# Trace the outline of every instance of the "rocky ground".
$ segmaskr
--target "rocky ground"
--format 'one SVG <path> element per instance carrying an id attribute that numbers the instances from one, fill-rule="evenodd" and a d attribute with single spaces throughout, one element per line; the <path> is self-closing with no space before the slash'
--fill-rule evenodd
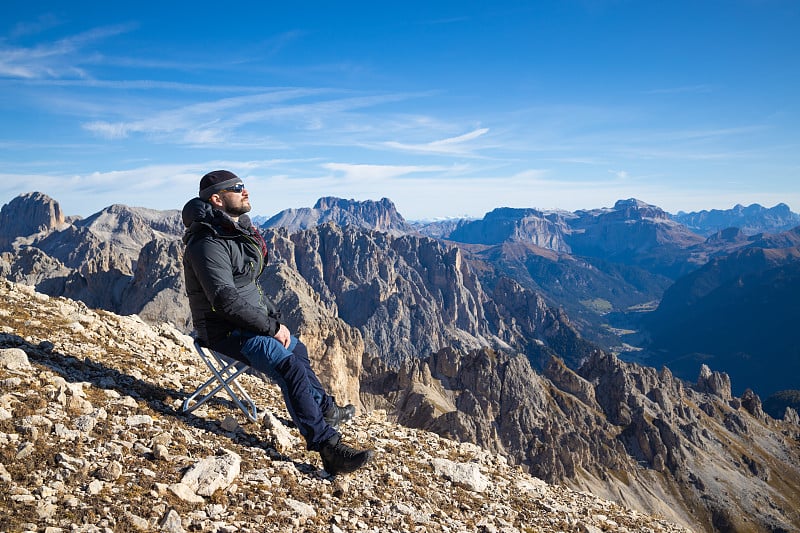
<path id="1" fill-rule="evenodd" d="M 188 338 L 170 326 L 150 327 L 137 318 L 90 310 L 81 303 L 36 293 L 31 287 L 0 280 L 0 465 L 0 531 L 310 531 L 577 532 L 623 531 L 650 532 L 687 531 L 656 517 L 647 516 L 588 494 L 544 483 L 482 449 L 390 423 L 382 411 L 363 413 L 342 429 L 348 443 L 376 449 L 376 460 L 358 473 L 332 478 L 322 469 L 318 454 L 304 450 L 297 431 L 285 424 L 287 416 L 278 389 L 250 375 L 239 379 L 266 413 L 263 424 L 252 424 L 223 395 L 189 415 L 180 412 L 184 396 L 207 378 Z"/>

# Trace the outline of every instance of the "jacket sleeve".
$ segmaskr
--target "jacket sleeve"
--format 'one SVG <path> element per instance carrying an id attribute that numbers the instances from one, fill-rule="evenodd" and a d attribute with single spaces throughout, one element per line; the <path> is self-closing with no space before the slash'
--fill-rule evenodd
<path id="1" fill-rule="evenodd" d="M 264 309 L 253 305 L 240 297 L 234 282 L 230 254 L 224 243 L 212 238 L 200 238 L 186 247 L 185 253 L 196 276 L 204 292 L 214 311 L 237 327 L 264 335 L 273 336 L 278 330 L 281 323 Z"/>

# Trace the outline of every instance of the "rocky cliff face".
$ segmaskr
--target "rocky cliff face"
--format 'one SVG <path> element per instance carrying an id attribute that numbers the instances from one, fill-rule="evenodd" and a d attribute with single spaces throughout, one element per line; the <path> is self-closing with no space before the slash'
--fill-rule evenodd
<path id="1" fill-rule="evenodd" d="M 64 224 L 65 218 L 59 204 L 48 196 L 38 192 L 33 192 L 18 196 L 0 209 L 0 252 L 9 250 L 13 241 L 18 238 L 52 230 Z"/>
<path id="2" fill-rule="evenodd" d="M 499 284 L 491 295 L 485 292 L 474 270 L 463 257 L 460 249 L 429 238 L 410 235 L 394 237 L 385 233 L 327 224 L 308 230 L 289 234 L 285 229 L 268 231 L 265 236 L 274 252 L 273 259 L 297 270 L 315 291 L 326 306 L 336 307 L 341 318 L 361 331 L 367 351 L 394 367 L 407 360 L 424 357 L 446 346 L 467 350 L 485 346 L 504 348 L 515 347 L 535 359 L 541 355 L 541 346 L 551 346 L 559 354 L 579 336 L 565 316 L 549 308 L 541 297 L 509 280 Z M 572 352 L 577 359 L 581 351 Z"/>
<path id="3" fill-rule="evenodd" d="M 184 228 L 179 210 L 162 211 L 116 204 L 102 210 L 86 219 L 75 223 L 76 227 L 85 228 L 104 242 L 110 243 L 125 253 L 132 261 L 136 260 L 142 247 L 156 238 L 174 239 L 183 235 Z"/>
<path id="4" fill-rule="evenodd" d="M 576 373 L 554 358 L 541 376 L 532 370 L 524 357 L 510 357 L 486 348 L 465 354 L 447 348 L 422 361 L 409 362 L 395 373 L 374 360 L 364 362 L 369 377 L 362 386 L 363 403 L 376 406 L 391 405 L 402 424 L 428 429 L 445 436 L 479 443 L 482 447 L 505 454 L 541 478 L 617 499 L 635 508 L 662 514 L 694 529 L 712 531 L 789 531 L 800 527 L 800 471 L 797 461 L 800 456 L 800 428 L 794 415 L 787 421 L 776 421 L 763 414 L 758 397 L 750 393 L 740 398 L 732 398 L 728 376 L 704 369 L 696 385 L 684 383 L 670 373 L 623 362 L 599 350 Z"/>
<path id="5" fill-rule="evenodd" d="M 419 231 L 455 241 L 469 254 L 469 259 L 482 264 L 476 269 L 484 286 L 491 288 L 499 277 L 507 276 L 526 288 L 541 294 L 553 307 L 563 307 L 583 336 L 617 350 L 627 349 L 622 340 L 608 324 L 608 315 L 654 305 L 675 278 L 700 266 L 711 257 L 749 244 L 745 238 L 736 240 L 720 238 L 707 241 L 676 222 L 663 210 L 635 199 L 619 200 L 612 208 L 573 212 L 501 208 L 488 213 L 481 221 L 463 221 L 447 234 L 434 224 L 434 231 L 422 225 Z"/>
<path id="6" fill-rule="evenodd" d="M 107 208 L 86 219 L 66 222 L 57 203 L 44 195 L 34 193 L 18 197 L 2 208 L 5 217 L 14 221 L 0 227 L 0 239 L 14 240 L 5 254 L 0 255 L 0 273 L 8 279 L 33 285 L 44 292 L 56 296 L 62 295 L 85 302 L 88 306 L 129 313 L 141 313 L 144 317 L 158 321 L 169 320 L 183 328 L 187 326 L 188 310 L 184 301 L 180 265 L 182 224 L 177 211 L 160 211 L 116 205 Z"/>
<path id="7" fill-rule="evenodd" d="M 608 313 L 624 311 L 636 306 L 658 301 L 666 288 L 673 282 L 665 276 L 650 273 L 641 268 L 597 259 L 574 256 L 555 252 L 522 242 L 516 242 L 492 246 L 459 245 L 472 265 L 485 289 L 492 293 L 497 282 L 504 278 L 512 279 L 521 286 L 539 295 L 552 307 L 562 308 L 583 337 L 604 346 L 620 346 L 620 341 L 608 327 Z M 562 352 L 562 357 L 570 357 Z"/>
<path id="8" fill-rule="evenodd" d="M 532 209 L 499 208 L 487 213 L 483 219 L 466 223 L 456 228 L 446 238 L 457 242 L 494 245 L 506 242 L 524 242 L 557 251 L 569 253 L 570 249 L 565 240 L 565 236 L 569 231 L 565 221 L 560 215 Z"/>
<path id="9" fill-rule="evenodd" d="M 181 240 L 156 238 L 144 244 L 140 250 L 131 279 L 125 283 L 118 306 L 106 309 L 116 309 L 122 314 L 136 314 L 150 323 L 170 322 L 185 332 L 192 331 L 190 312 L 186 296 L 182 262 L 184 246 Z"/>
<path id="10" fill-rule="evenodd" d="M 314 289 L 327 306 L 337 306 L 340 317 L 346 322 L 360 329 L 367 343 L 366 350 L 393 364 L 428 353 L 451 343 L 472 348 L 494 342 L 483 318 L 482 302 L 485 298 L 474 276 L 464 263 L 458 250 L 446 247 L 433 239 L 409 236 L 393 237 L 385 233 L 327 224 L 310 230 L 290 234 L 285 230 L 267 232 L 265 236 L 274 251 L 274 259 L 285 263 L 300 274 Z"/>
<path id="11" fill-rule="evenodd" d="M 434 532 L 467 531 L 648 531 L 664 533 L 687 531 L 663 519 L 643 514 L 589 494 L 547 484 L 509 465 L 504 458 L 470 444 L 463 444 L 389 422 L 381 410 L 363 414 L 341 429 L 350 443 L 376 448 L 376 460 L 355 474 L 331 478 L 322 468 L 317 454 L 305 450 L 296 431 L 279 422 L 288 417 L 277 388 L 246 374 L 239 379 L 265 412 L 265 424 L 245 424 L 245 418 L 222 396 L 187 416 L 180 411 L 183 395 L 204 381 L 208 375 L 187 345 L 189 340 L 169 326 L 149 327 L 138 319 L 88 310 L 84 304 L 33 292 L 32 288 L 0 280 L 0 384 L 0 528 L 4 531 L 228 531 L 315 532 L 424 530 Z"/>

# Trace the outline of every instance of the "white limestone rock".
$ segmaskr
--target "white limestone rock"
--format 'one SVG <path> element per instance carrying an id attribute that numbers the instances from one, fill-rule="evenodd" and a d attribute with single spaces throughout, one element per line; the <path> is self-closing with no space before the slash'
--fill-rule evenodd
<path id="1" fill-rule="evenodd" d="M 186 472 L 181 481 L 196 493 L 203 496 L 211 496 L 217 489 L 224 489 L 231 485 L 240 472 L 241 458 L 238 454 L 224 448 L 218 455 L 201 460 Z"/>

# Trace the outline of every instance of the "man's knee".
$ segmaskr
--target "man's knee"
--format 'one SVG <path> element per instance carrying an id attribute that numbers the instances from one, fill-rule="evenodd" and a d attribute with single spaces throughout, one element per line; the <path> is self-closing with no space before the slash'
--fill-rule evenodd
<path id="1" fill-rule="evenodd" d="M 273 337 L 267 336 L 254 336 L 247 340 L 242 347 L 241 353 L 250 360 L 252 366 L 257 368 L 262 367 L 274 367 L 289 357 L 292 353 L 284 348 L 278 340 Z"/>

